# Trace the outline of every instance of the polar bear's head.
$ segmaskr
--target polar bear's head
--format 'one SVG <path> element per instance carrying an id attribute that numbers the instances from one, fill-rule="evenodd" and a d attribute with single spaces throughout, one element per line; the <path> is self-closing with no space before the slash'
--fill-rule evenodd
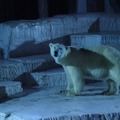
<path id="1" fill-rule="evenodd" d="M 55 60 L 62 58 L 66 56 L 70 53 L 71 50 L 69 46 L 66 46 L 62 44 L 56 43 L 57 44 L 50 43 L 49 45 L 50 49 L 50 53 Z"/>

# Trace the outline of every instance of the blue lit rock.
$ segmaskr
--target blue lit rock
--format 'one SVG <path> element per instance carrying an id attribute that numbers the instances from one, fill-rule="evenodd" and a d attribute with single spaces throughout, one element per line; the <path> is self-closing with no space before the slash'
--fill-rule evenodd
<path id="1" fill-rule="evenodd" d="M 41 55 L 36 55 L 24 57 L 15 58 L 11 59 L 14 60 L 14 61 L 22 63 L 26 69 L 26 72 L 38 71 L 50 69 L 59 67 L 60 66 L 56 64 L 54 60 L 51 56 L 50 54 L 45 54 Z"/>
<path id="2" fill-rule="evenodd" d="M 61 16 L 56 16 L 54 17 L 60 19 L 63 23 L 64 35 L 76 34 L 77 32 L 77 19 L 74 15 L 74 17 L 71 15 L 72 16 L 68 15 L 59 15 Z"/>
<path id="3" fill-rule="evenodd" d="M 49 70 L 41 72 L 29 73 L 28 73 L 26 77 L 27 77 L 27 78 L 24 84 L 28 85 L 29 86 L 36 86 L 47 87 L 62 86 L 66 86 L 67 84 L 66 76 L 64 71 L 61 69 L 55 69 L 53 70 Z"/>
<path id="4" fill-rule="evenodd" d="M 96 26 L 94 27 L 99 26 L 99 22 L 97 22 L 98 18 L 98 15 L 96 14 L 92 15 L 90 14 L 88 15 L 81 15 L 83 16 L 80 15 L 76 16 L 76 21 L 77 19 L 76 23 L 77 21 L 77 33 L 93 32 L 95 31 L 97 32 L 100 30 L 97 28 L 92 27 L 94 26 Z M 93 25 L 94 24 L 96 25 Z"/>
<path id="5" fill-rule="evenodd" d="M 4 58 L 8 58 L 9 56 L 9 47 L 11 35 L 11 27 L 5 24 L 0 24 L 0 47 L 3 51 L 3 56 Z M 1 52 L 0 54 L 2 54 Z"/>
<path id="6" fill-rule="evenodd" d="M 120 16 L 116 15 L 118 14 L 114 14 L 112 15 L 105 15 L 101 16 L 99 21 L 100 31 L 103 32 L 107 32 L 105 31 L 109 32 L 107 31 L 112 32 L 114 31 L 115 32 L 119 32 L 120 30 Z"/>
<path id="7" fill-rule="evenodd" d="M 23 64 L 23 63 L 11 60 L 1 60 L 0 63 L 0 81 L 4 81 L 13 80 L 17 78 L 17 77 L 21 75 L 25 72 L 26 72 L 26 69 L 24 65 Z"/>
<path id="8" fill-rule="evenodd" d="M 107 32 L 105 31 L 114 32 L 118 32 L 120 31 L 119 16 L 110 14 L 110 15 L 99 14 L 95 13 L 97 14 L 89 14 L 83 15 L 85 14 L 77 15 L 69 15 L 65 16 L 65 15 L 53 17 L 54 18 L 50 18 L 35 20 L 29 20 L 11 21 L 3 23 L 0 24 L 0 47 L 3 51 L 3 57 L 5 58 L 14 57 L 18 57 L 34 55 L 49 53 L 48 42 L 54 40 L 58 42 L 60 42 L 60 40 L 58 41 L 56 40 L 61 37 L 61 41 L 63 38 L 62 37 L 64 37 L 71 34 L 76 34 L 88 32 Z"/>
<path id="9" fill-rule="evenodd" d="M 8 81 L 4 82 L 0 82 L 0 91 L 1 95 L 0 93 L 0 99 L 5 98 L 3 97 L 8 97 L 14 95 L 23 91 L 22 84 L 19 82 L 11 81 Z"/>
<path id="10" fill-rule="evenodd" d="M 119 51 L 120 49 L 120 35 L 117 33 L 106 33 L 102 32 L 104 33 L 95 33 L 97 34 L 92 33 L 80 34 L 75 34 L 70 36 L 71 40 L 71 45 L 76 47 L 78 48 L 82 48 L 96 46 L 100 45 L 104 44 L 102 45 L 107 45 L 117 48 Z"/>
<path id="11" fill-rule="evenodd" d="M 101 44 L 102 40 L 101 39 L 101 35 L 91 34 L 87 33 L 89 34 L 78 34 L 72 35 L 70 36 L 71 40 L 71 46 L 74 46 L 78 48 L 82 48 L 96 46 Z"/>
<path id="12" fill-rule="evenodd" d="M 49 18 L 49 19 L 38 20 L 34 21 L 30 20 L 26 21 L 14 21 L 2 23 L 0 25 L 0 39 L 1 43 L 0 46 L 3 51 L 3 56 L 4 58 L 15 57 L 28 56 L 32 55 L 36 55 L 40 54 L 49 53 L 48 42 L 48 40 L 55 40 L 55 39 L 59 41 L 64 40 L 64 38 L 61 38 L 61 40 L 58 40 L 58 37 L 63 37 L 66 35 L 64 31 L 64 27 L 63 23 L 61 19 L 54 18 L 54 19 Z"/>

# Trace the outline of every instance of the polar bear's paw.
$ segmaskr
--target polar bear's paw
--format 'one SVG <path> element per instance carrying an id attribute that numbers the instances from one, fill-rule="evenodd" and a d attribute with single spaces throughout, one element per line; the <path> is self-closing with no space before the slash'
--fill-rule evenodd
<path id="1" fill-rule="evenodd" d="M 61 90 L 60 93 L 65 94 L 69 93 L 68 92 L 68 90 Z"/>
<path id="2" fill-rule="evenodd" d="M 70 95 L 76 96 L 80 96 L 80 94 L 76 93 L 72 90 L 62 90 L 59 92 L 68 96 L 72 96 Z"/>
<path id="3" fill-rule="evenodd" d="M 112 91 L 106 90 L 108 91 L 105 91 L 101 94 L 104 95 L 108 95 L 108 96 L 112 95 L 116 95 L 116 91 Z"/>
<path id="4" fill-rule="evenodd" d="M 61 90 L 60 93 L 65 94 L 65 95 L 70 96 L 71 94 L 72 93 L 68 90 Z"/>

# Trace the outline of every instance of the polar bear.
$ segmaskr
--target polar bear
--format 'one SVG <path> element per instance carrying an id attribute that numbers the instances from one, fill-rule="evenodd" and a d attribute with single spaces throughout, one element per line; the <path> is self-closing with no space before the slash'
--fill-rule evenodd
<path id="1" fill-rule="evenodd" d="M 53 57 L 56 63 L 62 65 L 64 69 L 67 76 L 67 79 L 68 83 L 67 88 L 64 92 L 68 95 L 81 95 L 81 91 L 83 90 L 84 84 L 84 78 L 87 74 L 88 75 L 97 79 L 106 80 L 108 84 L 108 90 L 103 92 L 104 95 L 117 95 L 119 91 L 120 77 L 120 52 L 114 48 L 113 48 L 109 46 L 101 45 L 96 47 L 86 48 L 76 49 L 75 47 L 67 46 L 58 43 L 52 44 L 54 43 L 49 43 L 50 51 L 51 56 Z"/>

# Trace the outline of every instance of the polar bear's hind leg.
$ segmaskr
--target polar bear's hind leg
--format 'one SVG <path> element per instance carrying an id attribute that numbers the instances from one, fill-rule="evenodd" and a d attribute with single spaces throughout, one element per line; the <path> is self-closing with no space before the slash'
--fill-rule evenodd
<path id="1" fill-rule="evenodd" d="M 102 94 L 105 95 L 117 95 L 119 92 L 119 84 L 116 82 L 110 79 L 108 81 L 107 79 L 108 86 L 108 90 L 103 92 Z"/>

